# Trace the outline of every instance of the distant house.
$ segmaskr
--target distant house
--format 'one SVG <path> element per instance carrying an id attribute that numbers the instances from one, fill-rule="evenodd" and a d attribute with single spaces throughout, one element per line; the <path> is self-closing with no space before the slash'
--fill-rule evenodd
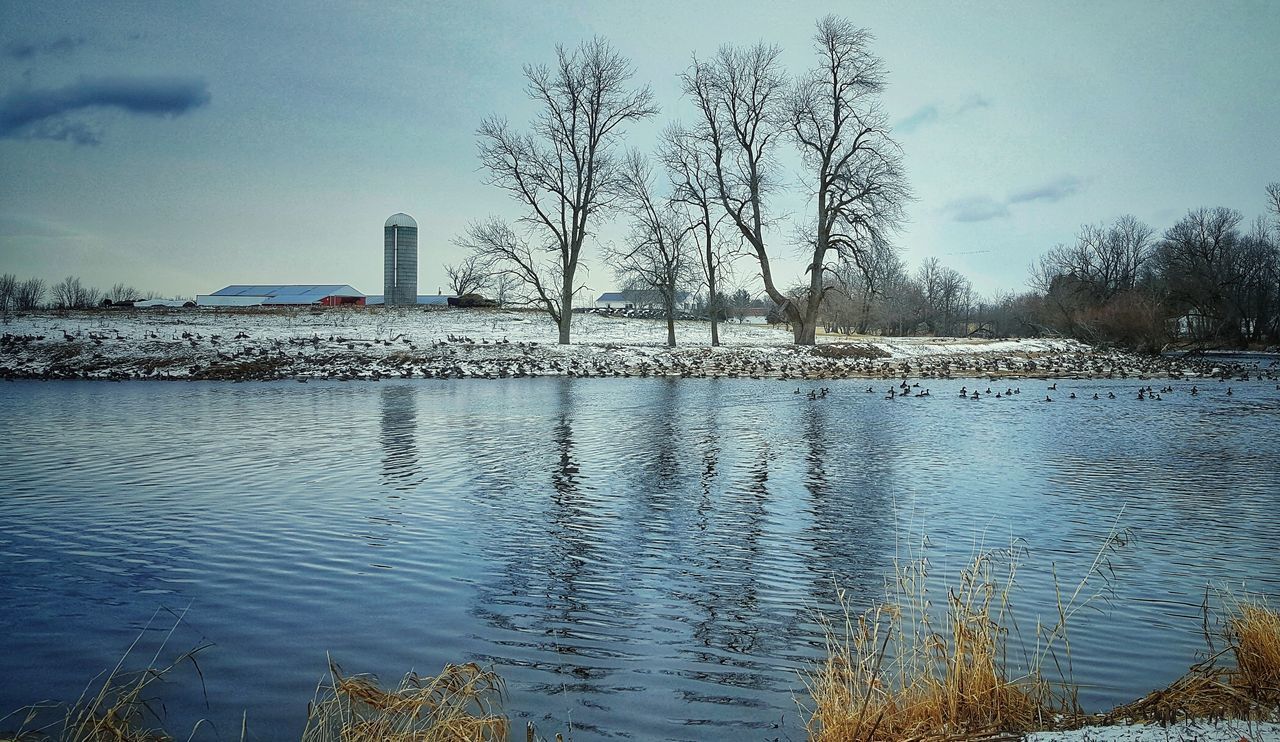
<path id="1" fill-rule="evenodd" d="M 318 306 L 365 305 L 366 296 L 349 285 L 231 285 L 210 294 L 196 296 L 196 305 L 202 307 L 298 306 Z"/>
<path id="2" fill-rule="evenodd" d="M 763 307 L 742 307 L 740 308 L 730 309 L 728 313 L 730 318 L 745 324 L 762 325 L 766 324 L 770 309 Z"/>
<path id="3" fill-rule="evenodd" d="M 661 293 L 653 288 L 602 293 L 595 303 L 595 308 L 612 309 L 641 309 L 662 308 L 663 304 Z M 694 298 L 690 293 L 681 291 L 676 294 L 676 308 L 682 310 L 689 310 L 693 308 Z"/>

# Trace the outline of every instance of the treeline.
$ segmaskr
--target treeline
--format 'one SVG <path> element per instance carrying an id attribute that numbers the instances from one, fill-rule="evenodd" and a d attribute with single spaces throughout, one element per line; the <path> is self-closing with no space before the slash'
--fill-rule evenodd
<path id="1" fill-rule="evenodd" d="M 13 274 L 1 274 L 0 279 L 0 312 L 26 311 L 49 308 L 54 309 L 82 309 L 105 305 L 122 304 L 158 297 L 157 292 L 142 292 L 124 283 L 117 283 L 104 291 L 84 284 L 78 276 L 69 276 L 51 286 L 38 277 L 20 280 Z"/>
<path id="2" fill-rule="evenodd" d="M 1123 216 L 1110 224 L 1084 225 L 1072 243 L 1055 245 L 1031 266 L 1028 290 L 987 298 L 976 295 L 967 277 L 929 257 L 912 273 L 891 249 L 876 251 L 860 264 L 843 263 L 827 281 L 831 292 L 824 303 L 823 324 L 828 332 L 896 335 L 985 336 L 1058 335 L 1154 352 L 1175 343 L 1240 347 L 1280 342 L 1280 182 L 1266 189 L 1272 219 L 1261 217 L 1247 226 L 1239 211 L 1223 207 L 1194 209 L 1162 233 L 1132 216 Z"/>

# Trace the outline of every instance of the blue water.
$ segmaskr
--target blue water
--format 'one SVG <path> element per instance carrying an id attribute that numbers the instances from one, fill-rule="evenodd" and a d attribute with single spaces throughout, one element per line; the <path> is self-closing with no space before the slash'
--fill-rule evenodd
<path id="1" fill-rule="evenodd" d="M 1273 382 L 1209 382 L 1192 398 L 1183 382 L 1161 402 L 1135 400 L 1137 381 L 1060 381 L 1052 403 L 1042 402 L 1049 382 L 1026 380 L 1012 399 L 959 400 L 961 382 L 930 381 L 931 397 L 883 400 L 889 382 L 831 382 L 823 400 L 795 394 L 795 381 L 525 379 L 497 381 L 343 383 L 0 383 L 0 690 L 0 714 L 45 699 L 72 700 L 142 634 L 130 664 L 145 665 L 185 610 L 161 658 L 209 641 L 196 672 L 184 665 L 161 688 L 169 729 L 183 738 L 196 719 L 208 719 L 196 739 L 238 738 L 243 713 L 252 740 L 297 736 L 328 660 L 393 682 L 410 669 L 433 674 L 447 661 L 489 663 L 506 678 L 516 737 L 530 718 L 543 734 L 572 730 L 576 738 L 770 739 L 803 737 L 802 671 L 824 651 L 818 614 L 833 614 L 835 585 L 846 589 L 855 610 L 870 606 L 898 556 L 926 535 L 934 575 L 952 574 L 978 550 L 1016 543 L 1025 550 L 1014 600 L 1021 628 L 1034 639 L 1034 615 L 1054 612 L 1051 567 L 1073 589 L 1115 527 L 1127 542 L 1105 555 L 1106 593 L 1078 615 L 1071 634 L 1075 677 L 1091 710 L 1129 700 L 1180 675 L 1203 648 L 1200 608 L 1206 589 L 1280 596 L 1280 393 Z"/>

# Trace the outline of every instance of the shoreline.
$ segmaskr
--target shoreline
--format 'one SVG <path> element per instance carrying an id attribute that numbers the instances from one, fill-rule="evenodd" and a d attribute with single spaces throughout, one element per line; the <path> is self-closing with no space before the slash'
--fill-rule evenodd
<path id="1" fill-rule="evenodd" d="M 1239 378 L 1252 372 L 1268 372 L 1275 363 L 1227 363 L 1212 357 L 1146 356 L 1119 350 L 1094 348 L 1074 340 L 1037 338 L 990 340 L 962 338 L 821 336 L 815 346 L 792 346 L 789 332 L 781 328 L 724 323 L 722 345 L 710 347 L 707 322 L 678 320 L 678 345 L 672 349 L 654 339 L 665 338 L 665 321 L 577 313 L 574 345 L 557 345 L 545 314 L 531 311 L 458 309 L 432 310 L 362 309 L 217 311 L 188 309 L 45 312 L 20 315 L 0 326 L 0 378 L 47 380 L 194 380 L 261 381 L 330 379 L 348 381 L 393 378 L 493 379 L 553 376 L 595 378 L 741 378 L 789 380 L 980 378 L 992 380 L 1098 378 L 1169 379 Z"/>

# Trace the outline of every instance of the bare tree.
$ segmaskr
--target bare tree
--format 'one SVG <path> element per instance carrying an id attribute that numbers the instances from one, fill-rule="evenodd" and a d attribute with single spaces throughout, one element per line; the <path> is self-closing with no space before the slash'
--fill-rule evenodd
<path id="1" fill-rule="evenodd" d="M 796 81 L 788 108 L 788 124 L 812 178 L 811 186 L 816 208 L 816 225 L 808 242 L 813 252 L 806 268 L 809 283 L 801 304 L 792 306 L 796 344 L 814 344 L 818 314 L 824 295 L 839 284 L 826 281 L 828 272 L 835 273 L 841 260 L 857 265 L 865 275 L 872 275 L 875 252 L 884 250 L 903 217 L 903 205 L 909 197 L 898 144 L 890 137 L 887 119 L 878 102 L 886 80 L 883 62 L 869 50 L 872 34 L 832 15 L 819 20 L 815 41 L 821 63 Z"/>
<path id="2" fill-rule="evenodd" d="M 1273 213 L 1276 220 L 1276 228 L 1280 231 L 1280 182 L 1269 183 L 1266 189 L 1268 200 L 1268 207 Z"/>
<path id="3" fill-rule="evenodd" d="M 836 294 L 843 294 L 844 300 L 838 300 L 842 311 L 849 314 L 844 323 L 847 332 L 866 333 L 870 325 L 876 300 L 883 295 L 891 279 L 905 270 L 897 253 L 889 244 L 877 241 L 871 245 L 871 249 L 862 253 L 858 262 L 844 258 L 838 261 L 833 280 L 828 280 L 837 290 L 830 293 L 825 301 L 837 301 Z M 831 313 L 822 312 L 826 316 L 835 316 Z"/>
<path id="4" fill-rule="evenodd" d="M 766 293 L 777 306 L 786 309 L 789 319 L 797 318 L 791 299 L 775 282 L 764 235 L 772 222 L 767 214 L 769 193 L 775 188 L 778 168 L 775 158 L 777 146 L 785 131 L 784 105 L 787 82 L 779 63 L 780 48 L 761 43 L 748 48 L 723 47 L 708 61 L 695 61 L 681 76 L 684 92 L 694 101 L 699 118 L 687 141 L 701 149 L 710 165 L 714 197 L 757 260 Z"/>
<path id="5" fill-rule="evenodd" d="M 7 318 L 9 312 L 16 308 L 18 282 L 15 275 L 10 273 L 0 275 L 0 314 L 2 314 Z"/>
<path id="6" fill-rule="evenodd" d="M 487 266 L 478 254 L 472 252 L 457 264 L 446 264 L 444 268 L 451 289 L 455 296 L 463 296 L 467 294 L 475 293 L 486 286 L 489 281 L 489 271 Z"/>
<path id="7" fill-rule="evenodd" d="M 1166 231 L 1157 253 L 1161 273 L 1169 288 L 1170 298 L 1178 309 L 1193 317 L 1192 323 L 1200 325 L 1193 330 L 1203 338 L 1236 337 L 1240 336 L 1239 315 L 1228 303 L 1229 295 L 1243 278 L 1236 266 L 1241 238 L 1239 227 L 1243 215 L 1232 209 L 1220 207 L 1213 209 L 1200 208 L 1192 211 Z"/>
<path id="8" fill-rule="evenodd" d="M 494 294 L 494 298 L 500 305 L 504 305 L 511 300 L 518 285 L 517 281 L 511 274 L 503 272 L 490 276 L 490 284 Z"/>
<path id="9" fill-rule="evenodd" d="M 506 191 L 526 212 L 519 220 L 520 233 L 496 218 L 472 225 L 462 243 L 498 272 L 505 273 L 526 284 L 530 302 L 546 310 L 559 329 L 559 343 L 569 344 L 576 273 L 592 217 L 611 206 L 616 197 L 618 166 L 613 152 L 627 124 L 657 113 L 649 87 L 630 89 L 627 85 L 634 72 L 629 62 L 600 37 L 569 51 L 558 46 L 555 66 L 527 65 L 528 93 L 541 109 L 529 134 L 516 133 L 502 117 L 488 117 L 478 129 L 480 157 L 490 183 Z"/>
<path id="10" fill-rule="evenodd" d="M 632 151 L 620 171 L 620 190 L 626 208 L 632 217 L 632 229 L 625 248 L 609 247 L 606 259 L 614 267 L 620 282 L 631 287 L 642 287 L 657 292 L 667 316 L 667 346 L 676 346 L 675 327 L 676 303 L 680 292 L 693 283 L 695 274 L 694 259 L 690 252 L 692 230 L 674 203 L 659 201 L 654 194 L 655 179 L 652 168 L 641 154 Z"/>
<path id="11" fill-rule="evenodd" d="M 707 306 L 711 327 L 711 345 L 719 346 L 719 316 L 728 309 L 722 303 L 721 282 L 726 277 L 734 251 L 734 245 L 719 233 L 719 226 L 725 217 L 718 204 L 714 170 L 708 153 L 696 136 L 677 125 L 671 125 L 664 131 L 661 156 L 673 187 L 672 201 L 682 209 L 697 251 L 707 292 Z"/>
<path id="12" fill-rule="evenodd" d="M 87 308 L 97 304 L 101 293 L 95 289 L 84 286 L 79 277 L 69 276 L 62 281 L 54 285 L 52 291 L 55 307 L 61 309 L 78 309 Z"/>
<path id="13" fill-rule="evenodd" d="M 19 311 L 27 311 L 39 308 L 44 302 L 46 287 L 44 280 L 39 278 L 30 278 L 17 284 L 15 290 L 15 308 Z"/>
<path id="14" fill-rule="evenodd" d="M 126 302 L 136 300 L 141 297 L 141 292 L 134 288 L 122 282 L 117 282 L 111 286 L 105 298 L 109 299 L 114 303 Z"/>
<path id="15" fill-rule="evenodd" d="M 1129 214 L 1119 218 L 1111 225 L 1083 225 L 1072 245 L 1060 244 L 1049 250 L 1032 268 L 1032 285 L 1044 294 L 1054 315 L 1049 321 L 1068 333 L 1091 341 L 1101 339 L 1099 321 L 1108 317 L 1107 305 L 1136 290 L 1153 250 L 1153 229 Z"/>

